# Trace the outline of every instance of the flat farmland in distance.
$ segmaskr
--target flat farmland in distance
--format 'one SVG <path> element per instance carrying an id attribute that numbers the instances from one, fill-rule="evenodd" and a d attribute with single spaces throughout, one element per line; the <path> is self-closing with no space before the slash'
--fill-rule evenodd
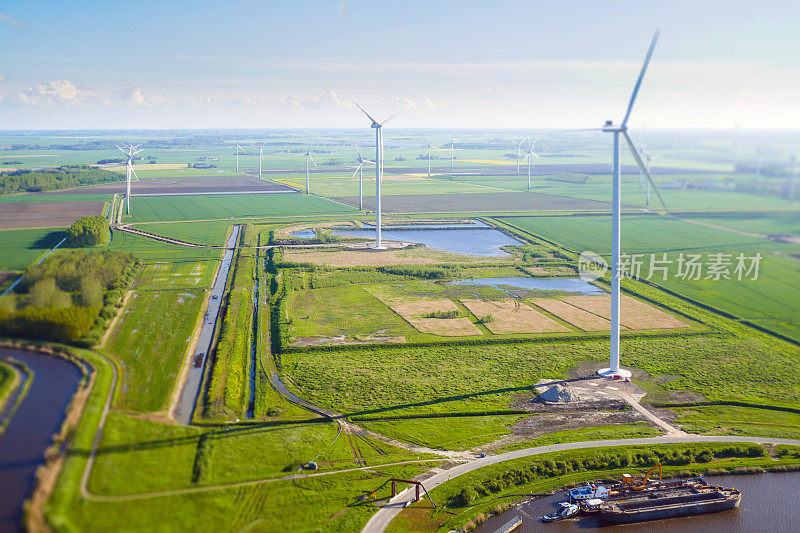
<path id="1" fill-rule="evenodd" d="M 221 221 L 201 222 L 181 222 L 136 224 L 135 229 L 162 236 L 197 244 L 220 246 L 224 245 L 231 226 L 234 223 L 226 219 Z"/>
<path id="2" fill-rule="evenodd" d="M 685 250 L 695 253 L 731 249 L 743 252 L 767 247 L 769 243 L 762 239 L 692 224 L 683 220 L 654 215 L 627 215 L 622 217 L 622 253 L 646 253 Z M 500 220 L 527 232 L 558 243 L 576 252 L 588 250 L 594 251 L 602 255 L 610 252 L 611 216 L 579 216 L 503 217 Z"/>
<path id="3" fill-rule="evenodd" d="M 249 217 L 274 217 L 320 215 L 356 213 L 355 209 L 323 198 L 295 193 L 283 194 L 223 195 L 193 196 L 139 197 L 132 197 L 132 222 L 184 221 L 193 220 L 216 220 Z"/>
<path id="4" fill-rule="evenodd" d="M 530 211 L 601 211 L 609 209 L 610 205 L 604 202 L 535 193 L 502 192 L 460 194 L 459 193 L 420 195 L 394 195 L 383 198 L 382 203 L 384 211 L 394 213 L 408 213 L 463 212 L 472 211 L 480 213 L 489 212 Z M 372 211 L 375 207 L 374 196 L 364 195 L 364 208 Z M 354 206 L 358 206 L 358 196 L 354 197 L 338 197 L 334 199 Z"/>
<path id="5" fill-rule="evenodd" d="M 133 181 L 131 185 L 132 197 L 142 194 L 187 194 L 198 193 L 209 194 L 225 192 L 231 192 L 290 191 L 289 187 L 273 182 L 260 180 L 248 175 L 209 176 L 195 175 L 193 176 L 170 177 L 168 176 L 147 178 L 143 177 L 138 181 Z M 110 183 L 47 193 L 53 195 L 74 194 L 125 193 L 125 181 L 118 183 Z"/>
<path id="6" fill-rule="evenodd" d="M 165 408 L 174 386 L 204 298 L 203 291 L 185 289 L 180 291 L 135 291 L 121 315 L 116 329 L 111 335 L 109 345 L 111 350 L 124 364 L 124 384 L 117 407 L 141 411 L 158 411 Z"/>
<path id="7" fill-rule="evenodd" d="M 0 213 L 0 229 L 65 227 L 69 226 L 79 218 L 89 215 L 101 215 L 105 204 L 102 200 L 92 202 L 30 202 L 4 203 Z"/>
<path id="8" fill-rule="evenodd" d="M 425 173 L 421 173 L 417 169 L 413 175 L 396 175 L 388 174 L 383 177 L 381 185 L 382 195 L 419 195 L 434 194 L 502 192 L 502 190 L 489 185 L 478 183 L 457 182 L 432 178 L 428 179 Z M 352 179 L 351 175 L 316 177 L 312 174 L 310 186 L 312 193 L 327 197 L 341 197 L 356 196 L 356 202 L 359 187 L 358 178 Z M 301 177 L 282 178 L 274 177 L 273 181 L 290 186 L 300 191 L 305 192 L 305 175 Z M 371 174 L 365 171 L 363 186 L 364 197 L 375 196 L 375 181 L 373 168 Z"/>
<path id="9" fill-rule="evenodd" d="M 753 214 L 739 214 L 735 216 L 708 216 L 692 217 L 693 220 L 704 223 L 716 225 L 736 230 L 767 235 L 778 235 L 787 233 L 796 236 L 800 236 L 800 211 L 793 213 Z"/>
<path id="10" fill-rule="evenodd" d="M 40 256 L 59 242 L 66 234 L 63 229 L 49 229 L 42 229 L 0 230 L 0 270 L 21 270 L 26 268 Z"/>
<path id="11" fill-rule="evenodd" d="M 0 196 L 0 204 L 10 203 L 47 202 L 103 202 L 111 200 L 112 195 L 107 193 L 91 194 L 62 194 L 38 193 L 25 193 L 23 194 L 4 195 Z"/>

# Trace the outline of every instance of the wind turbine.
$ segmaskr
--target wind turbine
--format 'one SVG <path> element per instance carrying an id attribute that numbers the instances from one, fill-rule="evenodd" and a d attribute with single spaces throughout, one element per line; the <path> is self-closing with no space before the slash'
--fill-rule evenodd
<path id="1" fill-rule="evenodd" d="M 314 146 L 311 143 L 305 153 L 306 161 L 306 194 L 310 194 L 310 178 L 309 161 L 313 164 L 315 168 L 318 168 L 316 163 L 311 155 L 311 148 Z"/>
<path id="2" fill-rule="evenodd" d="M 117 148 L 128 157 L 126 167 L 126 214 L 130 215 L 130 206 L 131 184 L 131 177 L 132 175 L 136 176 L 138 182 L 139 179 L 134 170 L 132 161 L 134 156 L 143 150 L 136 150 L 136 148 L 131 142 L 127 151 L 124 149 L 117 145 Z"/>
<path id="3" fill-rule="evenodd" d="M 266 140 L 260 147 L 259 150 L 259 179 L 261 179 L 262 175 L 262 167 L 263 153 L 263 149 L 267 142 Z"/>
<path id="4" fill-rule="evenodd" d="M 540 156 L 533 151 L 533 147 L 535 142 L 540 139 L 529 139 L 529 147 L 527 152 L 523 161 L 528 160 L 528 179 L 527 190 L 530 191 L 531 189 L 531 172 L 532 168 L 533 158 L 539 158 Z"/>
<path id="5" fill-rule="evenodd" d="M 381 180 L 383 169 L 383 144 L 382 127 L 390 120 L 403 111 L 413 106 L 413 103 L 403 110 L 397 112 L 387 118 L 383 121 L 379 122 L 370 115 L 357 103 L 353 99 L 348 97 L 349 100 L 364 113 L 371 122 L 371 128 L 375 129 L 376 139 L 375 149 L 376 151 L 375 163 L 376 171 L 376 244 L 375 249 L 380 250 L 386 248 L 382 246 L 381 233 Z"/>
<path id="6" fill-rule="evenodd" d="M 454 145 L 460 141 L 456 140 L 458 139 L 452 138 L 450 140 L 451 148 L 450 146 L 451 158 L 450 156 L 451 162 L 451 173 L 453 173 L 454 169 Z"/>
<path id="7" fill-rule="evenodd" d="M 426 134 L 426 140 L 427 148 L 425 154 L 427 158 L 428 164 L 428 171 L 427 175 L 428 179 L 430 179 L 431 173 L 431 151 L 436 148 L 435 146 L 431 145 L 428 137 Z M 451 170 L 452 172 L 452 167 Z"/>
<path id="8" fill-rule="evenodd" d="M 357 142 L 355 142 L 358 154 L 357 159 L 358 165 L 356 168 L 352 179 L 354 179 L 357 172 L 359 175 L 359 210 L 363 209 L 363 167 L 364 163 L 374 164 L 374 162 L 367 160 L 363 159 L 358 146 Z"/>
<path id="9" fill-rule="evenodd" d="M 642 159 L 627 131 L 627 124 L 649 63 L 658 40 L 659 32 L 655 31 L 640 72 L 629 101 L 625 115 L 620 125 L 614 125 L 612 121 L 607 121 L 601 130 L 613 134 L 613 181 L 612 204 L 612 263 L 611 270 L 612 274 L 610 352 L 610 367 L 598 371 L 599 375 L 607 377 L 619 376 L 624 377 L 631 377 L 631 372 L 619 367 L 620 315 L 620 289 L 621 215 L 621 177 L 620 154 L 620 135 L 624 138 L 637 164 L 655 191 L 666 212 L 669 212 Z"/>
<path id="10" fill-rule="evenodd" d="M 245 153 L 243 149 L 241 148 L 239 144 L 239 140 L 237 139 L 235 148 L 236 164 L 236 170 L 235 170 L 238 174 L 239 170 L 239 154 L 241 153 Z"/>
<path id="11" fill-rule="evenodd" d="M 517 174 L 521 173 L 520 172 L 520 158 L 521 152 L 520 152 L 522 144 L 524 144 L 524 139 L 520 141 L 512 141 L 515 145 L 517 150 L 516 152 Z"/>
<path id="12" fill-rule="evenodd" d="M 646 161 L 646 169 L 648 173 L 650 173 L 651 165 L 652 161 L 657 157 L 652 155 L 648 152 L 642 150 L 642 153 L 644 153 Z M 651 204 L 651 187 L 650 182 L 648 180 L 646 190 L 646 207 L 650 208 Z M 640 171 L 640 179 L 642 175 Z"/>

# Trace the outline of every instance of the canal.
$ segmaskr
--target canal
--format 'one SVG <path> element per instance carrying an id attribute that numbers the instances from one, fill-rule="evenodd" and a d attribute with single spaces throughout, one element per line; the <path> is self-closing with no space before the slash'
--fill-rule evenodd
<path id="1" fill-rule="evenodd" d="M 540 516 L 554 512 L 558 502 L 564 501 L 563 493 L 527 502 L 490 519 L 475 529 L 476 533 L 492 533 L 517 515 L 523 520 L 522 528 L 514 531 L 559 533 L 594 530 L 605 532 L 644 533 L 670 533 L 674 532 L 701 533 L 749 533 L 756 532 L 787 533 L 800 531 L 800 506 L 797 502 L 797 496 L 800 492 L 800 472 L 768 473 L 753 475 L 717 476 L 705 478 L 709 483 L 726 487 L 734 487 L 742 491 L 742 502 L 740 508 L 718 513 L 614 526 L 601 526 L 596 517 L 586 517 L 545 524 L 540 521 Z"/>

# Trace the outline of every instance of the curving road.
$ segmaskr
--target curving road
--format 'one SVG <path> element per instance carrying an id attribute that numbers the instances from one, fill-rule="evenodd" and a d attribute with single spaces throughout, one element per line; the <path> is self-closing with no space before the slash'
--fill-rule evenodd
<path id="1" fill-rule="evenodd" d="M 459 465 L 443 472 L 439 472 L 425 480 L 423 485 L 427 492 L 454 478 L 481 468 L 510 460 L 557 451 L 613 446 L 659 444 L 717 442 L 746 442 L 760 444 L 770 443 L 776 444 L 800 445 L 800 440 L 763 437 L 682 435 L 672 435 L 659 437 L 592 441 L 565 443 L 522 449 L 483 458 Z M 376 533 L 385 531 L 391 521 L 413 500 L 415 492 L 407 488 L 379 510 L 363 528 L 362 533 Z"/>

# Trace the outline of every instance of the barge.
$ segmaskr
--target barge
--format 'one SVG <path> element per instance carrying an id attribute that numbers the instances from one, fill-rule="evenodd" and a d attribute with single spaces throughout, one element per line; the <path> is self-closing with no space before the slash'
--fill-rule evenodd
<path id="1" fill-rule="evenodd" d="M 739 507 L 741 500 L 741 494 L 738 490 L 692 483 L 687 483 L 676 486 L 631 493 L 608 500 L 600 506 L 600 521 L 613 524 L 646 521 L 718 512 Z"/>

